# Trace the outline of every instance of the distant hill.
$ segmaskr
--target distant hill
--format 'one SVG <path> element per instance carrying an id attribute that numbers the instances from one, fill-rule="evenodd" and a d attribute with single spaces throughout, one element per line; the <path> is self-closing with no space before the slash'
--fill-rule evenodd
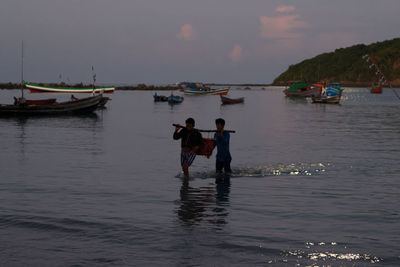
<path id="1" fill-rule="evenodd" d="M 360 44 L 345 48 L 337 49 L 333 52 L 321 54 L 313 58 L 305 60 L 295 65 L 290 65 L 288 69 L 277 77 L 272 84 L 277 85 L 283 85 L 292 80 L 304 80 L 311 83 L 320 81 L 333 82 L 339 82 L 344 85 L 353 86 L 369 86 L 373 82 L 378 81 L 374 69 L 368 69 L 369 64 L 362 59 L 362 55 L 369 54 L 373 58 L 383 73 L 393 86 L 400 87 L 400 38 L 395 39 L 379 42 L 368 45 Z"/>

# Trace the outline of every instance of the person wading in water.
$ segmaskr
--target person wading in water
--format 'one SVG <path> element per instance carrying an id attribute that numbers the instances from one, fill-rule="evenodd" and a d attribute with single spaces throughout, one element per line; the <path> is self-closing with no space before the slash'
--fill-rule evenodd
<path id="1" fill-rule="evenodd" d="M 229 132 L 224 130 L 225 123 L 225 119 L 219 118 L 215 120 L 215 122 L 217 131 L 214 136 L 215 142 L 216 148 L 217 146 L 216 165 L 216 173 L 222 173 L 222 169 L 224 169 L 225 173 L 225 174 L 229 176 L 232 172 L 230 165 L 232 158 L 230 152 L 229 146 L 230 138 L 230 134 Z"/>
<path id="2" fill-rule="evenodd" d="M 199 150 L 202 143 L 202 136 L 200 132 L 194 128 L 195 122 L 193 118 L 188 118 L 185 122 L 187 126 L 178 131 L 182 127 L 176 126 L 175 131 L 173 135 L 173 140 L 177 140 L 181 139 L 181 163 L 182 169 L 186 179 L 189 177 L 189 167 L 193 162 L 196 156 L 196 152 Z"/>

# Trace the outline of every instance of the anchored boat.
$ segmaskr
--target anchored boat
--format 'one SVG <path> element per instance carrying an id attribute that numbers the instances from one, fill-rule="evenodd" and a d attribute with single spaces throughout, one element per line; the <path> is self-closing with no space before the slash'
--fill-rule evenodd
<path id="1" fill-rule="evenodd" d="M 383 92 L 382 87 L 381 85 L 375 84 L 370 91 L 371 93 L 376 94 L 381 94 Z"/>
<path id="2" fill-rule="evenodd" d="M 244 101 L 244 97 L 236 98 L 235 99 L 226 97 L 227 96 L 220 95 L 221 100 L 222 104 L 230 104 L 243 103 Z"/>
<path id="3" fill-rule="evenodd" d="M 288 97 L 312 97 L 312 96 L 317 94 L 319 90 L 319 89 L 314 87 L 310 87 L 306 82 L 300 81 L 291 81 L 283 91 L 284 94 Z"/>
<path id="4" fill-rule="evenodd" d="M 25 81 L 23 81 L 24 85 L 29 89 L 31 93 L 94 93 L 112 93 L 115 91 L 115 87 L 104 87 L 86 88 L 63 87 L 58 87 L 39 85 L 40 84 L 29 83 Z"/>
<path id="5" fill-rule="evenodd" d="M 230 87 L 214 89 L 207 86 L 201 83 L 195 83 L 183 82 L 179 84 L 182 86 L 184 94 L 191 95 L 225 95 L 229 92 Z"/>
<path id="6" fill-rule="evenodd" d="M 23 98 L 19 98 L 12 104 L 0 104 L 0 116 L 8 115 L 54 115 L 77 114 L 88 113 L 92 112 L 100 106 L 107 100 L 101 94 L 99 95 L 85 98 L 63 102 L 35 102 L 35 100 L 30 100 L 28 101 Z"/>
<path id="7" fill-rule="evenodd" d="M 339 101 L 340 102 L 343 90 L 339 83 L 331 83 L 326 87 L 322 85 L 315 85 L 316 88 L 320 88 L 318 94 L 314 96 L 312 96 L 312 102 L 315 103 L 320 103 L 339 104 Z"/>

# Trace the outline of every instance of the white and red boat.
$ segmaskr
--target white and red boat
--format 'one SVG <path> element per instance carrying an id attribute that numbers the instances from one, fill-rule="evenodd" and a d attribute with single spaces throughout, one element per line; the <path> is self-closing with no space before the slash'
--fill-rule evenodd
<path id="1" fill-rule="evenodd" d="M 229 91 L 230 87 L 222 88 L 211 88 L 201 83 L 195 83 L 183 82 L 179 84 L 182 86 L 184 94 L 191 95 L 227 95 Z"/>
<path id="2" fill-rule="evenodd" d="M 38 84 L 30 83 L 23 81 L 24 85 L 29 89 L 31 93 L 93 93 L 93 91 L 96 93 L 112 93 L 115 91 L 115 87 L 104 87 L 86 88 L 62 87 L 57 87 L 40 85 Z"/>

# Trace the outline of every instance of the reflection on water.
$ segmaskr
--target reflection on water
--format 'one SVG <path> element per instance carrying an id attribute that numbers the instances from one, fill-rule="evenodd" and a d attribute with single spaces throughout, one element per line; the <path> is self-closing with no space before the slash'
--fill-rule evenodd
<path id="1" fill-rule="evenodd" d="M 184 225 L 187 226 L 199 225 L 203 223 L 214 225 L 220 230 L 227 222 L 228 211 L 226 208 L 229 204 L 230 182 L 229 177 L 223 177 L 225 178 L 217 177 L 215 186 L 207 186 L 196 188 L 190 187 L 187 179 L 183 181 L 180 191 L 180 200 L 178 209 L 176 212 L 180 222 Z"/>
<path id="2" fill-rule="evenodd" d="M 363 264 L 362 267 L 366 264 L 376 264 L 382 261 L 380 258 L 369 254 L 355 252 L 355 250 L 348 247 L 348 245 L 335 242 L 306 242 L 304 249 L 282 251 L 282 258 L 276 259 L 269 259 L 266 261 L 270 264 L 276 264 L 280 262 L 291 263 L 297 266 L 320 266 L 321 261 L 329 264 L 325 266 L 358 266 L 355 264 Z"/>
<path id="3" fill-rule="evenodd" d="M 67 151 L 73 153 L 79 149 L 90 146 L 92 149 L 98 149 L 97 140 L 98 135 L 102 130 L 102 117 L 94 113 L 89 114 L 70 116 L 35 116 L 31 117 L 27 116 L 0 117 L 0 124 L 2 127 L 1 135 L 3 140 L 9 140 L 6 142 L 2 142 L 1 146 L 4 156 L 11 158 L 14 156 L 13 164 L 18 164 L 18 170 L 21 166 L 25 166 L 35 160 L 39 161 L 49 155 L 57 151 L 58 156 L 65 155 Z M 63 149 L 68 147 L 70 151 Z"/>

